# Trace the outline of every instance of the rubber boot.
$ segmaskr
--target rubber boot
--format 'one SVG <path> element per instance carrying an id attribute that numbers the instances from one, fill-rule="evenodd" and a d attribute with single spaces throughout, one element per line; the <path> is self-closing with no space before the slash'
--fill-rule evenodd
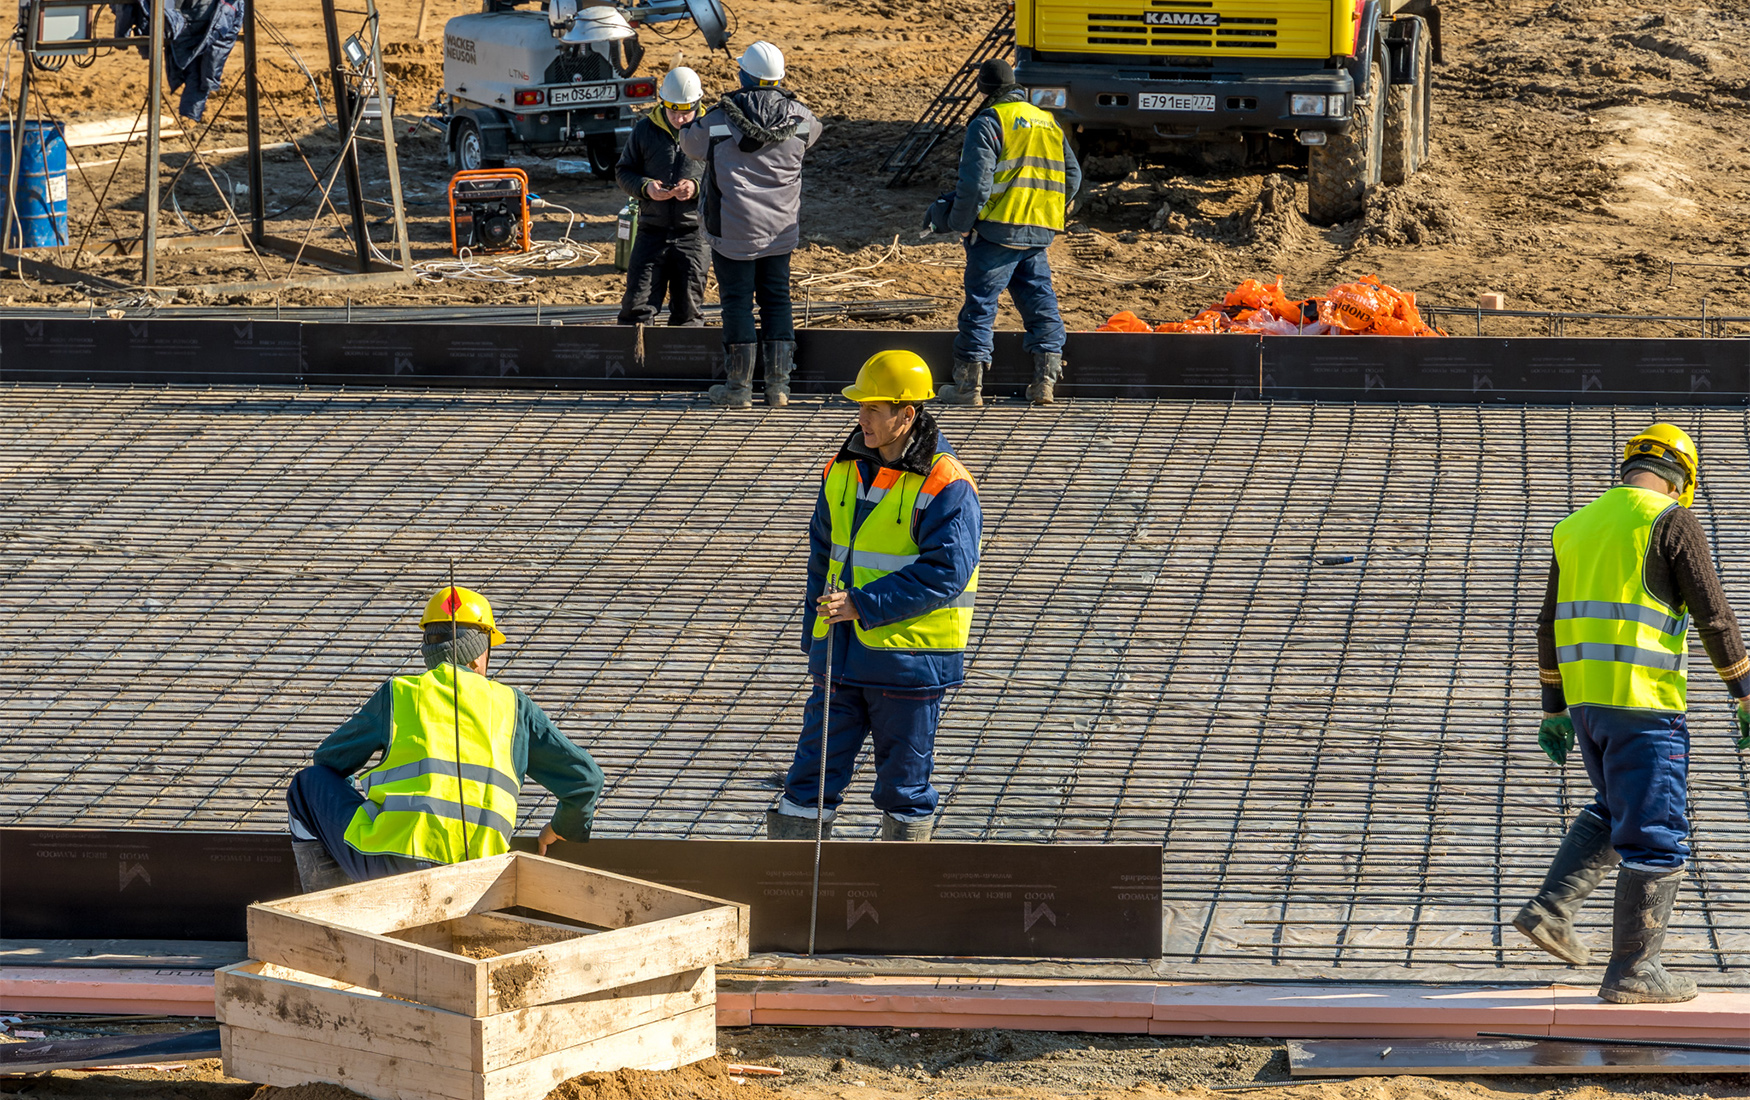
<path id="1" fill-rule="evenodd" d="M 988 363 L 956 360 L 953 367 L 954 384 L 944 386 L 938 391 L 937 399 L 946 405 L 982 406 L 982 378 Z"/>
<path id="2" fill-rule="evenodd" d="M 1045 405 L 1054 403 L 1054 387 L 1062 372 L 1062 355 L 1057 353 L 1034 353 L 1034 372 L 1033 381 L 1026 390 L 1027 397 L 1033 405 Z"/>
<path id="3" fill-rule="evenodd" d="M 1657 962 L 1684 874 L 1682 869 L 1660 873 L 1624 866 L 1617 873 L 1613 927 L 1613 952 L 1598 993 L 1602 1000 L 1619 1004 L 1684 1002 L 1698 996 L 1695 981 L 1669 972 Z"/>
<path id="4" fill-rule="evenodd" d="M 816 825 L 815 819 L 780 813 L 776 808 L 768 808 L 766 825 L 767 840 L 814 840 Z M 821 839 L 831 839 L 833 823 L 830 819 L 821 825 Z"/>
<path id="5" fill-rule="evenodd" d="M 1583 902 L 1620 860 L 1611 846 L 1608 827 L 1594 813 L 1583 811 L 1575 818 L 1554 859 L 1538 894 L 1523 906 L 1512 922 L 1514 927 L 1547 952 L 1572 965 L 1581 967 L 1590 961 L 1590 948 L 1576 936 L 1572 922 Z"/>
<path id="6" fill-rule="evenodd" d="M 755 368 L 758 350 L 758 343 L 725 345 L 725 361 L 727 384 L 712 385 L 707 392 L 711 403 L 718 406 L 744 408 L 752 406 L 752 376 Z"/>
<path id="7" fill-rule="evenodd" d="M 888 841 L 921 842 L 930 841 L 933 830 L 933 817 L 916 820 L 905 821 L 883 814 L 881 822 L 881 840 Z"/>
<path id="8" fill-rule="evenodd" d="M 353 882 L 319 840 L 302 841 L 292 840 L 292 846 L 296 867 L 303 892 L 311 893 L 349 884 Z"/>
<path id="9" fill-rule="evenodd" d="M 768 406 L 781 408 L 787 405 L 790 393 L 790 378 L 793 367 L 796 345 L 795 341 L 770 341 L 763 344 L 765 355 L 765 399 Z"/>

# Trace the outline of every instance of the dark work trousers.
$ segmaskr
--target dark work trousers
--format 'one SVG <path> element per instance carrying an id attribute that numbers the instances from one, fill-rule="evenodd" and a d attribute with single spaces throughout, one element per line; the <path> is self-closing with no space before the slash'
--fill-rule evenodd
<path id="1" fill-rule="evenodd" d="M 790 252 L 751 260 L 733 260 L 713 251 L 712 257 L 718 285 L 722 314 L 723 342 L 726 346 L 764 341 L 789 341 L 794 339 L 790 276 Z M 754 306 L 757 299 L 761 324 L 756 335 Z"/>
<path id="2" fill-rule="evenodd" d="M 924 820 L 935 814 L 939 794 L 930 782 L 933 765 L 933 747 L 943 694 L 942 688 L 888 688 L 834 683 L 832 697 L 832 716 L 827 751 L 825 807 L 829 815 L 838 807 L 853 774 L 856 758 L 866 738 L 872 739 L 876 777 L 871 801 L 885 813 L 899 820 Z M 812 693 L 805 707 L 803 727 L 785 785 L 785 800 L 813 812 L 819 786 L 823 680 L 815 676 Z"/>
<path id="3" fill-rule="evenodd" d="M 994 346 L 993 327 L 999 313 L 999 296 L 1006 288 L 1022 318 L 1026 331 L 1022 344 L 1028 353 L 1062 353 L 1066 338 L 1044 246 L 1015 250 L 986 240 L 975 235 L 964 242 L 967 254 L 963 283 L 965 297 L 957 319 L 958 331 L 952 348 L 958 361 L 990 363 Z"/>
<path id="4" fill-rule="evenodd" d="M 652 323 L 666 300 L 669 308 L 668 324 L 672 326 L 699 326 L 703 324 L 701 311 L 705 293 L 708 247 L 701 229 L 640 225 L 629 262 L 626 289 L 617 323 L 624 325 Z"/>
<path id="5" fill-rule="evenodd" d="M 1612 843 L 1624 864 L 1654 870 L 1673 870 L 1683 867 L 1689 854 L 1686 781 L 1689 738 L 1685 714 L 1576 704 L 1570 710 L 1584 764 L 1596 796 L 1590 810 L 1608 824 Z"/>
<path id="6" fill-rule="evenodd" d="M 429 868 L 439 864 L 400 856 L 362 853 L 345 841 L 345 833 L 364 797 L 346 777 L 326 766 L 314 765 L 297 772 L 288 788 L 287 799 L 294 839 L 301 839 L 299 827 L 320 841 L 346 874 L 357 882 Z"/>

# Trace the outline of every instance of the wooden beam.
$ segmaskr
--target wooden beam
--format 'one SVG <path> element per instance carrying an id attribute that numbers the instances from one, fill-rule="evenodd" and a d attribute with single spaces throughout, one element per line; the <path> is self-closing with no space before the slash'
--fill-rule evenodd
<path id="1" fill-rule="evenodd" d="M 13 252 L 0 252 L 0 265 L 36 279 L 66 285 L 84 284 L 97 289 L 113 291 L 130 291 L 136 289 L 126 284 L 94 274 L 72 270 L 50 262 L 36 259 Z"/>

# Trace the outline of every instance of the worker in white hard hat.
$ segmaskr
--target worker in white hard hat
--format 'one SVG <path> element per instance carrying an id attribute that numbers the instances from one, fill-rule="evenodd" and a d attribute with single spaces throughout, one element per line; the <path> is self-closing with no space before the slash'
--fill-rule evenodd
<path id="1" fill-rule="evenodd" d="M 518 794 L 526 775 L 557 798 L 558 810 L 541 831 L 536 847 L 543 855 L 556 840 L 587 841 L 604 778 L 590 754 L 564 736 L 527 694 L 486 677 L 492 647 L 505 642 L 486 597 L 465 587 L 444 587 L 432 595 L 422 616 L 424 674 L 397 676 L 382 684 L 365 704 L 316 748 L 313 765 L 294 775 L 287 797 L 294 855 L 303 888 L 308 891 L 504 853 L 518 818 Z"/>
<path id="2" fill-rule="evenodd" d="M 621 189 L 638 201 L 637 233 L 631 252 L 625 293 L 618 319 L 619 324 L 651 324 L 666 301 L 670 326 L 700 326 L 707 278 L 707 248 L 699 217 L 699 184 L 703 175 L 703 164 L 686 156 L 679 147 L 677 133 L 696 118 L 702 95 L 701 81 L 692 69 L 678 66 L 665 74 L 658 89 L 659 105 L 635 124 L 618 161 L 616 179 Z"/>
<path id="3" fill-rule="evenodd" d="M 1612 1003 L 1681 1002 L 1697 996 L 1696 982 L 1661 965 L 1659 958 L 1688 860 L 1686 802 L 1690 741 L 1686 715 L 1690 625 L 1695 624 L 1710 662 L 1733 698 L 1737 749 L 1750 749 L 1750 657 L 1714 568 L 1703 525 L 1690 510 L 1699 474 L 1699 454 L 1692 437 L 1675 425 L 1659 422 L 1630 439 L 1622 452 L 1618 484 L 1556 525 L 1546 593 L 1536 627 L 1543 715 L 1539 745 L 1559 767 L 1577 746 L 1595 797 L 1574 819 L 1539 891 L 1515 916 L 1513 925 L 1547 952 L 1575 966 L 1588 964 L 1592 954 L 1573 922 L 1584 899 L 1617 867 L 1611 952 L 1598 992 Z"/>
<path id="4" fill-rule="evenodd" d="M 812 113 L 782 84 L 785 74 L 783 55 L 775 45 L 755 41 L 738 59 L 740 84 L 679 134 L 683 151 L 704 164 L 701 205 L 722 307 L 725 383 L 710 387 L 709 398 L 717 406 L 746 407 L 752 404 L 752 378 L 761 357 L 765 360 L 765 402 L 777 408 L 787 404 L 796 348 L 791 307 L 790 258 L 800 239 L 801 174 L 804 154 L 820 137 L 821 125 Z M 756 330 L 754 308 L 757 300 L 760 326 Z"/>
<path id="5" fill-rule="evenodd" d="M 829 832 L 864 741 L 872 740 L 875 775 L 872 802 L 882 812 L 880 834 L 883 840 L 924 841 L 931 837 L 939 796 L 931 781 L 934 745 L 944 692 L 962 682 L 977 588 L 982 519 L 976 485 L 923 404 L 934 396 L 931 370 L 911 351 L 889 350 L 870 357 L 843 395 L 859 403 L 858 425 L 827 465 L 811 523 L 802 648 L 808 654 L 813 686 L 783 794 L 766 818 L 770 839 L 814 839 L 818 812 L 822 833 Z M 826 742 L 822 802 L 822 723 Z"/>

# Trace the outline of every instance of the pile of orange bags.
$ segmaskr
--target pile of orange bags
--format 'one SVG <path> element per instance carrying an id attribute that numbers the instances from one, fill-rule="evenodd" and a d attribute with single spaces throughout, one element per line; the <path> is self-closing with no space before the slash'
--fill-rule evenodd
<path id="1" fill-rule="evenodd" d="M 1327 294 L 1299 301 L 1290 300 L 1282 289 L 1281 278 L 1269 285 L 1248 278 L 1220 301 L 1186 321 L 1168 322 L 1152 327 L 1128 310 L 1114 315 L 1096 331 L 1112 332 L 1203 333 L 1239 332 L 1286 335 L 1361 334 L 1401 336 L 1445 336 L 1443 331 L 1430 327 L 1421 320 L 1413 294 L 1384 285 L 1375 275 L 1333 287 Z"/>

